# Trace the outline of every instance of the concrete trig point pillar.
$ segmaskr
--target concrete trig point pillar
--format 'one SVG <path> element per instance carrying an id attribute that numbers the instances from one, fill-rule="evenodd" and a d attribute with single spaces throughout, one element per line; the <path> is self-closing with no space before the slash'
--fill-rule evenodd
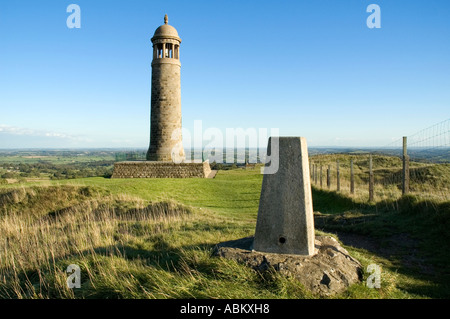
<path id="1" fill-rule="evenodd" d="M 279 144 L 278 170 L 273 174 L 265 174 L 263 180 L 253 248 L 256 251 L 285 254 L 313 255 L 315 251 L 314 247 L 315 239 L 311 187 L 306 138 L 300 137 L 269 137 L 268 149 L 273 160 L 276 150 L 271 148 L 271 144 Z M 277 138 L 279 143 L 271 143 Z M 266 168 L 272 164 L 267 163 Z"/>

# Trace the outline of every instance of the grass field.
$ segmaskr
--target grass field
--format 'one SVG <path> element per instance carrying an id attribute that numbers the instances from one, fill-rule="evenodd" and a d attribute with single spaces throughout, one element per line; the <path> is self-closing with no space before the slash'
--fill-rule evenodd
<path id="1" fill-rule="evenodd" d="M 262 180 L 259 169 L 218 171 L 215 179 L 124 179 L 92 178 L 51 181 L 36 181 L 28 183 L 0 186 L 0 298 L 315 298 L 293 279 L 284 277 L 274 272 L 261 274 L 235 262 L 210 256 L 214 245 L 220 242 L 253 235 L 255 226 Z M 374 263 L 381 267 L 381 289 L 366 288 L 365 281 L 369 274 L 364 272 L 363 281 L 334 298 L 448 298 L 450 294 L 450 236 L 448 232 L 450 216 L 450 200 L 447 195 L 423 196 L 418 192 L 403 198 L 397 194 L 378 196 L 375 203 L 368 203 L 363 193 L 356 195 L 313 187 L 316 233 L 329 233 L 338 238 L 354 257 L 360 260 L 365 270 L 368 265 Z M 68 289 L 66 269 L 72 263 L 81 267 L 81 288 Z M 395 174 L 398 163 L 383 163 L 384 169 Z M 432 192 L 440 193 L 443 185 L 439 183 L 430 183 Z M 443 165 L 441 174 L 447 179 L 450 174 L 448 166 Z M 361 167 L 360 180 L 362 185 L 365 170 Z M 313 158 L 325 163 L 328 156 Z"/>

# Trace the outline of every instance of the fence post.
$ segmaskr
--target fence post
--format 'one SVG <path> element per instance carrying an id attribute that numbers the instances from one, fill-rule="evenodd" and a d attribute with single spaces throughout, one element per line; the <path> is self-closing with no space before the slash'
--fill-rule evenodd
<path id="1" fill-rule="evenodd" d="M 330 189 L 331 184 L 330 177 L 331 169 L 331 165 L 328 165 L 327 172 L 327 188 Z"/>
<path id="2" fill-rule="evenodd" d="M 407 154 L 407 136 L 403 137 L 403 159 L 402 180 L 402 195 L 408 194 L 409 192 L 409 181 L 410 177 L 409 170 L 409 157 Z"/>
<path id="3" fill-rule="evenodd" d="M 340 191 L 340 175 L 339 164 L 339 160 L 337 160 L 336 163 L 337 167 L 336 165 L 337 169 L 337 191 Z"/>
<path id="4" fill-rule="evenodd" d="M 258 144 L 257 148 L 256 163 L 260 163 L 261 162 L 260 159 L 259 145 Z"/>
<path id="5" fill-rule="evenodd" d="M 369 158 L 369 200 L 371 203 L 374 199 L 374 179 L 372 163 L 372 156 L 370 153 Z"/>
<path id="6" fill-rule="evenodd" d="M 314 162 L 313 167 L 313 178 L 312 176 L 313 180 L 314 185 L 316 180 L 316 178 L 315 180 L 316 172 L 316 165 Z"/>
<path id="7" fill-rule="evenodd" d="M 318 170 L 318 166 L 319 165 L 315 164 L 315 184 L 317 185 L 318 176 L 318 172 L 316 171 Z"/>
<path id="8" fill-rule="evenodd" d="M 350 162 L 350 190 L 351 194 L 354 194 L 354 174 L 353 163 L 353 159 L 351 159 Z"/>
<path id="9" fill-rule="evenodd" d="M 320 186 L 322 189 L 323 183 L 323 179 L 322 176 L 323 178 L 322 171 L 322 165 L 320 165 Z"/>
<path id="10" fill-rule="evenodd" d="M 316 163 L 314 163 L 313 166 L 313 181 L 315 185 L 316 183 Z"/>

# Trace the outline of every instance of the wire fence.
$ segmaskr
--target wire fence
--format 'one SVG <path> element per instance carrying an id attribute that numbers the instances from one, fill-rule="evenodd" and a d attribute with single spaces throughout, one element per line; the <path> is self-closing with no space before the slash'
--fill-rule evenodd
<path id="1" fill-rule="evenodd" d="M 406 194 L 416 195 L 424 199 L 432 199 L 439 202 L 450 200 L 450 119 L 441 122 L 410 135 L 395 140 L 384 146 L 371 150 L 365 150 L 363 154 L 356 154 L 355 150 L 350 154 L 339 153 L 315 155 L 310 158 L 311 167 L 310 168 L 312 184 L 315 187 L 345 193 L 362 201 L 395 200 Z"/>
<path id="2" fill-rule="evenodd" d="M 395 156 L 373 155 L 326 154 L 312 156 L 310 162 L 311 185 L 316 188 L 335 192 L 352 197 L 357 201 L 364 202 L 395 201 L 407 194 L 416 196 L 422 199 L 431 199 L 438 202 L 450 201 L 450 164 L 414 162 L 409 162 L 406 180 L 403 159 Z"/>
<path id="3" fill-rule="evenodd" d="M 241 165 L 262 163 L 263 160 L 266 153 L 266 149 L 248 148 L 225 148 L 219 152 L 221 153 L 205 149 L 185 149 L 185 161 L 190 162 L 202 162 L 207 160 L 211 163 L 217 163 L 240 166 Z M 146 150 L 132 150 L 128 151 L 117 152 L 115 155 L 115 162 L 126 161 L 146 161 Z"/>
<path id="4" fill-rule="evenodd" d="M 437 163 L 450 163 L 450 118 L 429 127 L 407 136 L 407 141 L 408 155 L 411 160 L 422 162 Z M 402 156 L 403 138 L 399 138 L 377 149 L 374 153 L 399 156 Z"/>
<path id="5" fill-rule="evenodd" d="M 142 150 L 132 150 L 134 151 L 129 151 L 117 152 L 115 155 L 115 160 L 116 162 L 125 161 L 142 161 L 146 160 L 146 152 Z"/>

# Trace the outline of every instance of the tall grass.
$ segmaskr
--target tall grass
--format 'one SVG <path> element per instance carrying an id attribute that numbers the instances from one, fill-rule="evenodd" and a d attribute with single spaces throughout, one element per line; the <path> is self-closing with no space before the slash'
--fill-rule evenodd
<path id="1" fill-rule="evenodd" d="M 304 289 L 296 282 L 275 274 L 266 278 L 248 268 L 233 261 L 211 257 L 212 248 L 218 241 L 242 237 L 246 231 L 242 221 L 234 221 L 203 210 L 196 210 L 173 201 L 152 202 L 130 195 L 109 195 L 104 192 L 82 186 L 61 185 L 57 191 L 53 186 L 22 188 L 16 192 L 12 190 L 5 191 L 0 212 L 0 298 L 288 298 L 305 296 Z M 68 289 L 66 268 L 73 263 L 81 267 L 81 289 Z M 52 193 L 57 194 L 54 201 L 45 201 L 39 204 L 39 213 L 31 214 L 23 213 L 29 206 L 36 207 L 37 198 L 43 198 Z M 57 201 L 57 196 L 64 198 L 67 202 Z"/>
<path id="2" fill-rule="evenodd" d="M 73 290 L 68 288 L 66 284 L 67 274 L 65 270 L 72 260 L 76 260 L 90 277 L 94 276 L 91 263 L 98 272 L 94 275 L 116 281 L 121 277 L 113 273 L 118 271 L 117 265 L 113 267 L 100 267 L 101 256 L 113 255 L 122 259 L 126 257 L 126 247 L 133 244 L 139 245 L 139 238 L 143 239 L 152 237 L 171 228 L 178 222 L 189 217 L 190 211 L 187 207 L 171 202 L 148 203 L 139 198 L 124 195 L 103 197 L 97 196 L 54 211 L 55 203 L 48 201 L 41 204 L 41 216 L 37 218 L 36 214 L 25 214 L 20 210 L 15 210 L 10 204 L 9 209 L 2 208 L 0 219 L 0 298 L 48 298 L 55 297 L 62 298 L 73 297 Z M 3 202 L 15 203 L 20 207 L 24 205 L 18 200 L 28 198 L 29 205 L 34 203 L 33 197 L 40 198 L 50 190 L 45 188 L 32 188 L 3 193 Z M 80 188 L 65 188 L 66 200 L 71 203 L 71 198 L 79 195 Z M 47 206 L 46 211 L 43 206 Z"/>

